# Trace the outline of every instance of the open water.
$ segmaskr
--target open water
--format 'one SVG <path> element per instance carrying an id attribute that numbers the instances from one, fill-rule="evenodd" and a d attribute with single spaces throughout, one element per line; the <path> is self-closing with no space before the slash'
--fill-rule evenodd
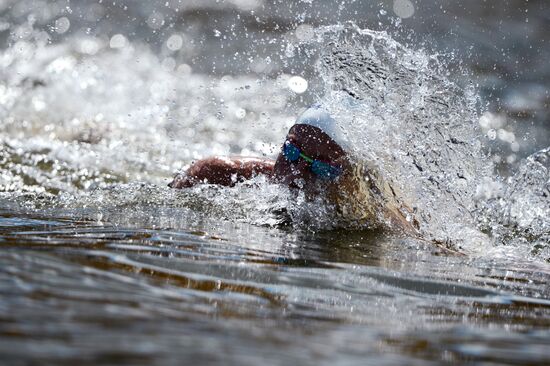
<path id="1" fill-rule="evenodd" d="M 546 365 L 550 363 L 550 285 L 549 76 L 547 40 L 550 8 L 545 1 L 456 2 L 372 1 L 77 1 L 0 0 L 0 363 L 12 365 L 47 364 L 363 364 L 384 365 L 469 364 Z M 166 187 L 174 173 L 196 159 L 214 154 L 274 157 L 300 110 L 319 101 L 336 117 L 352 156 L 394 189 L 401 202 L 412 209 L 420 225 L 421 237 L 407 237 L 379 222 L 376 228 L 359 225 L 321 200 L 310 201 L 260 177 L 232 188 L 201 186 L 181 191 Z"/>

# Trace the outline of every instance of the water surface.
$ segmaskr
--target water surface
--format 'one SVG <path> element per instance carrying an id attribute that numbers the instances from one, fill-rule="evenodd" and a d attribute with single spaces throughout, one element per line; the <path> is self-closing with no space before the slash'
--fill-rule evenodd
<path id="1" fill-rule="evenodd" d="M 548 68 L 543 26 L 549 15 L 544 1 L 512 1 L 495 10 L 491 4 L 415 4 L 413 15 L 404 14 L 403 2 L 284 2 L 240 1 L 72 2 L 5 1 L 1 3 L 0 146 L 0 358 L 9 365 L 48 364 L 331 364 L 415 365 L 459 363 L 523 365 L 550 364 L 550 244 L 549 157 L 546 121 Z M 384 228 L 355 227 L 324 202 L 311 202 L 261 178 L 230 189 L 208 186 L 178 192 L 166 186 L 174 172 L 198 158 L 218 153 L 275 157 L 286 131 L 304 106 L 321 100 L 338 116 L 356 154 L 399 190 L 421 219 L 423 236 L 415 239 Z M 527 36 L 537 46 L 532 50 L 519 41 Z M 496 175 L 497 166 L 511 178 Z M 448 253 L 447 246 L 466 254 Z"/>

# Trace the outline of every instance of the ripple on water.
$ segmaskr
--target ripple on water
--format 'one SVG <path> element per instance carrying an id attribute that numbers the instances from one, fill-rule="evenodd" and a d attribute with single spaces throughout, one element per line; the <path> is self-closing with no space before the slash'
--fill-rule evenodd
<path id="1" fill-rule="evenodd" d="M 56 361 L 79 357 L 119 357 L 127 362 L 143 356 L 142 361 L 192 357 L 208 360 L 211 355 L 193 339 L 228 349 L 224 356 L 235 361 L 245 356 L 252 358 L 267 354 L 278 360 L 281 351 L 293 362 L 345 351 L 350 362 L 360 355 L 371 354 L 376 358 L 389 353 L 389 359 L 417 362 L 440 358 L 443 354 L 457 360 L 475 359 L 513 364 L 519 359 L 543 362 L 547 359 L 541 351 L 550 317 L 550 304 L 547 300 L 515 295 L 516 284 L 492 277 L 493 284 L 489 286 L 475 277 L 490 269 L 483 264 L 460 257 L 454 258 L 435 256 L 376 233 L 357 232 L 345 241 L 336 233 L 300 233 L 227 222 L 219 226 L 210 226 L 212 233 L 153 228 L 143 229 L 143 222 L 125 226 L 87 222 L 76 223 L 39 217 L 21 217 L 26 226 L 0 226 L 3 250 L 0 257 L 0 307 L 5 315 L 0 319 L 1 351 L 10 359 L 26 357 Z M 548 299 L 547 274 L 533 272 L 531 286 Z M 501 357 L 500 349 L 517 349 L 517 358 Z M 25 345 L 29 339 L 41 339 L 30 352 Z M 498 274 L 499 264 L 493 262 L 491 271 Z M 454 268 L 454 273 L 436 271 L 442 268 Z M 272 353 L 275 343 L 279 353 Z"/>

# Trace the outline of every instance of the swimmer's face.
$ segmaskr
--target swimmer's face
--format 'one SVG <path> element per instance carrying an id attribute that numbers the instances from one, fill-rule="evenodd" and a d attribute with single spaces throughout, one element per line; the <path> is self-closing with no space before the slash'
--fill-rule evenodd
<path id="1" fill-rule="evenodd" d="M 344 173 L 348 166 L 347 159 L 347 155 L 343 149 L 319 128 L 313 126 L 302 124 L 297 124 L 292 127 L 286 137 L 286 140 L 299 148 L 303 154 L 313 159 L 325 162 L 343 169 Z M 273 174 L 275 179 L 279 182 L 294 188 L 302 188 L 308 190 L 320 184 L 332 184 L 337 181 L 324 180 L 312 172 L 311 168 L 311 164 L 302 158 L 292 162 L 288 161 L 281 151 L 275 163 Z"/>

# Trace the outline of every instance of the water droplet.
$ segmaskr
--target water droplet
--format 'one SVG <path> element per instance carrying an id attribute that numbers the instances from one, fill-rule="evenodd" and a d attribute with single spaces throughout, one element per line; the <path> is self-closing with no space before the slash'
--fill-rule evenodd
<path id="1" fill-rule="evenodd" d="M 109 44 L 111 48 L 123 48 L 126 46 L 127 42 L 127 40 L 125 36 L 121 34 L 116 34 L 110 39 L 110 43 Z"/>
<path id="2" fill-rule="evenodd" d="M 190 65 L 186 64 L 182 64 L 178 66 L 177 71 L 179 73 L 186 75 L 190 74 L 192 71 L 192 69 Z"/>
<path id="3" fill-rule="evenodd" d="M 181 35 L 176 34 L 171 35 L 166 42 L 166 44 L 167 48 L 172 51 L 176 51 L 180 50 L 183 44 L 183 39 Z"/>
<path id="4" fill-rule="evenodd" d="M 68 18 L 66 17 L 61 17 L 55 21 L 55 31 L 60 34 L 67 32 L 70 27 L 70 22 Z"/>
<path id="5" fill-rule="evenodd" d="M 298 94 L 304 93 L 307 90 L 308 86 L 308 81 L 303 78 L 299 76 L 292 76 L 288 81 L 287 86 L 294 92 Z"/>
<path id="6" fill-rule="evenodd" d="M 413 3 L 409 0 L 394 0 L 393 6 L 393 10 L 396 15 L 403 19 L 411 17 L 414 14 L 415 10 Z"/>
<path id="7" fill-rule="evenodd" d="M 246 115 L 246 110 L 242 108 L 238 108 L 235 113 L 235 116 L 239 119 L 243 119 Z"/>

